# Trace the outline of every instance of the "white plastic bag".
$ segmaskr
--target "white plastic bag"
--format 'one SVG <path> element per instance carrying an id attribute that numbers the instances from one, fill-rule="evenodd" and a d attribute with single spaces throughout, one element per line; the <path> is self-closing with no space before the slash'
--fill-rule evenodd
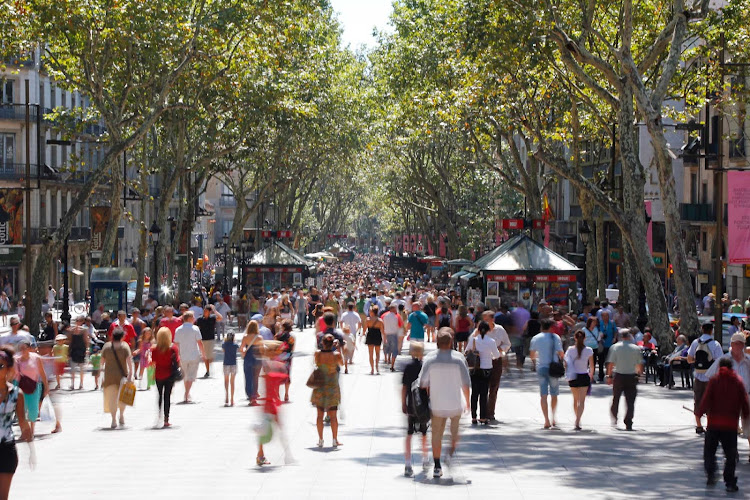
<path id="1" fill-rule="evenodd" d="M 40 409 L 40 413 L 39 413 L 41 421 L 45 423 L 52 423 L 56 422 L 55 411 L 53 407 L 52 403 L 49 397 L 44 398 L 44 399 Z"/>

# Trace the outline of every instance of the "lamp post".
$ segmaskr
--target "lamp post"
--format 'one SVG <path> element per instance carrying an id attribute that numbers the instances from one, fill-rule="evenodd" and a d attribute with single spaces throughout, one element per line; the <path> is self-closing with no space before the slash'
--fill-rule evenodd
<path id="1" fill-rule="evenodd" d="M 63 260 L 64 264 L 63 285 L 63 310 L 61 316 L 61 320 L 65 323 L 70 324 L 71 317 L 70 312 L 69 295 L 68 264 L 68 253 L 69 233 L 66 234 L 63 245 Z"/>
<path id="2" fill-rule="evenodd" d="M 156 220 L 154 220 L 149 230 L 153 243 L 153 247 L 154 273 L 150 282 L 150 295 L 151 295 L 158 300 L 158 290 L 159 286 L 158 269 L 157 249 L 159 237 L 162 229 L 157 224 Z"/>
<path id="3" fill-rule="evenodd" d="M 223 286 L 225 293 L 228 289 L 228 281 L 227 277 L 228 273 L 228 261 L 227 257 L 228 243 L 229 239 L 227 234 L 225 232 L 222 238 L 223 250 L 224 272 Z"/>
<path id="4" fill-rule="evenodd" d="M 233 268 L 235 263 L 238 261 L 238 256 L 241 261 L 242 255 L 242 240 L 240 240 L 240 243 L 231 245 L 231 248 L 232 266 L 231 265 L 232 271 L 232 280 L 229 282 L 233 284 L 234 275 L 233 277 Z M 240 284 L 238 280 L 237 292 L 239 296 L 240 293 Z M 241 262 L 240 265 L 241 268 Z"/>
<path id="5" fill-rule="evenodd" d="M 590 238 L 592 232 L 589 226 L 587 221 L 583 221 L 583 222 L 579 228 L 579 235 L 582 242 L 584 246 L 584 257 L 583 261 L 584 267 L 584 276 L 583 281 L 584 295 L 583 293 L 584 302 L 588 302 L 588 295 L 589 293 L 587 276 L 588 272 L 588 264 L 587 260 L 588 252 L 588 246 Z"/>

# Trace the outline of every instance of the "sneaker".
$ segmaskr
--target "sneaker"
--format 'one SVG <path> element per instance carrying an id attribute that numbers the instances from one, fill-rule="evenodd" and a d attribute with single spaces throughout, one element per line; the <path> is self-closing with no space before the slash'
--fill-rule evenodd
<path id="1" fill-rule="evenodd" d="M 727 485 L 726 487 L 726 491 L 729 493 L 733 493 L 738 491 L 739 489 L 737 485 L 735 484 L 731 485 Z"/>
<path id="2" fill-rule="evenodd" d="M 438 478 L 442 477 L 443 474 L 442 469 L 441 467 L 435 467 L 433 473 L 433 478 Z"/>
<path id="3" fill-rule="evenodd" d="M 710 474 L 707 478 L 706 485 L 708 486 L 712 486 L 716 484 L 717 482 L 715 476 L 711 475 Z"/>
<path id="4" fill-rule="evenodd" d="M 407 477 L 412 477 L 413 475 L 413 469 L 411 465 L 405 465 L 404 476 Z"/>
<path id="5" fill-rule="evenodd" d="M 432 462 L 429 457 L 425 457 L 422 464 L 423 469 L 426 471 L 428 470 Z"/>

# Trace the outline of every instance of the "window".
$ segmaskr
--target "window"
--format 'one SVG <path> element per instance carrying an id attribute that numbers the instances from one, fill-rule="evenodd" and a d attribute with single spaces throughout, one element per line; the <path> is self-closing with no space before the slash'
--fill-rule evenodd
<path id="1" fill-rule="evenodd" d="M 690 203 L 696 204 L 699 196 L 697 191 L 698 187 L 697 174 L 691 172 L 690 177 Z"/>
<path id="2" fill-rule="evenodd" d="M 4 80 L 2 88 L 2 104 L 12 104 L 14 101 L 14 96 L 13 92 L 14 88 L 14 80 Z"/>
<path id="3" fill-rule="evenodd" d="M 0 162 L 3 170 L 12 170 L 15 162 L 15 135 L 8 133 L 0 133 L 0 147 L 3 151 L 0 151 Z"/>
<path id="4" fill-rule="evenodd" d="M 50 108 L 54 110 L 57 106 L 56 95 L 56 87 L 52 85 L 50 85 Z"/>
<path id="5" fill-rule="evenodd" d="M 701 203 L 706 204 L 708 203 L 708 186 L 707 182 L 704 181 L 702 184 L 702 192 Z"/>
<path id="6" fill-rule="evenodd" d="M 707 233 L 705 232 L 701 232 L 701 238 L 702 242 L 701 247 L 702 247 L 702 251 L 705 252 L 707 251 Z"/>

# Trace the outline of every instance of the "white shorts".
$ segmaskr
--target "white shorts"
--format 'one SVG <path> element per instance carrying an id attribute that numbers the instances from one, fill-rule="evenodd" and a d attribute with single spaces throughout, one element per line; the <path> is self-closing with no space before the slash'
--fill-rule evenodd
<path id="1" fill-rule="evenodd" d="M 201 340 L 204 348 L 204 355 L 206 360 L 210 362 L 214 360 L 214 352 L 215 340 Z"/>
<path id="2" fill-rule="evenodd" d="M 191 381 L 189 382 L 196 381 L 199 362 L 197 359 L 193 361 L 181 361 L 181 364 L 184 376 L 184 381 Z"/>
<path id="3" fill-rule="evenodd" d="M 223 371 L 224 375 L 230 376 L 231 375 L 236 375 L 237 371 L 237 365 L 223 365 Z"/>

